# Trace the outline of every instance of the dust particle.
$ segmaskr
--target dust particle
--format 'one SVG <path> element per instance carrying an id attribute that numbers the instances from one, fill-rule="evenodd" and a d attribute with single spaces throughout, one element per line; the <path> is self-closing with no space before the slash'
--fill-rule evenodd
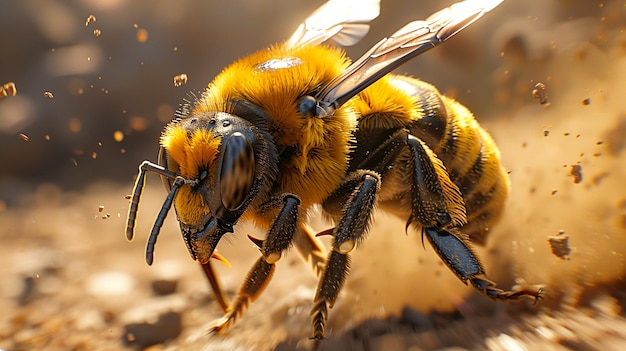
<path id="1" fill-rule="evenodd" d="M 173 80 L 175 88 L 176 87 L 181 86 L 187 83 L 188 78 L 186 74 L 182 73 L 184 74 L 182 74 L 175 76 Z"/>
<path id="2" fill-rule="evenodd" d="M 544 129 L 543 133 L 544 137 L 550 136 L 549 135 L 550 131 L 548 129 Z"/>
<path id="3" fill-rule="evenodd" d="M 129 195 L 125 195 L 124 198 L 125 199 L 130 200 L 132 197 L 132 195 L 128 194 Z"/>
<path id="4" fill-rule="evenodd" d="M 47 135 L 47 133 L 44 137 L 44 138 L 46 141 L 50 141 L 51 139 L 50 135 Z"/>
<path id="5" fill-rule="evenodd" d="M 103 217 L 100 218 L 104 219 L 107 219 L 111 217 L 112 216 L 108 213 L 107 213 L 101 216 Z"/>
<path id="6" fill-rule="evenodd" d="M 97 158 L 97 154 L 98 153 L 94 152 L 92 154 L 92 159 L 96 159 Z"/>
<path id="7" fill-rule="evenodd" d="M 101 34 L 101 30 L 99 29 L 94 29 L 93 33 L 95 37 L 99 37 Z"/>
<path id="8" fill-rule="evenodd" d="M 46 97 L 50 99 L 52 99 L 54 96 L 53 95 L 50 91 L 46 91 L 42 94 Z"/>
<path id="9" fill-rule="evenodd" d="M 86 20 L 85 25 L 86 26 L 88 26 L 90 23 L 95 22 L 96 22 L 97 19 L 96 18 L 94 15 L 89 15 Z"/>
<path id="10" fill-rule="evenodd" d="M 29 137 L 25 134 L 24 133 L 20 133 L 19 135 L 21 139 L 27 142 L 29 141 Z"/>
<path id="11" fill-rule="evenodd" d="M 116 130 L 113 134 L 113 139 L 117 142 L 119 142 L 123 141 L 124 137 L 124 133 L 122 131 L 118 130 Z"/>
<path id="12" fill-rule="evenodd" d="M 138 42 L 143 43 L 147 41 L 148 39 L 148 31 L 145 29 L 142 28 L 138 29 L 136 34 L 136 38 Z"/>
<path id="13" fill-rule="evenodd" d="M 99 213 L 103 212 L 104 208 L 103 204 L 102 206 L 101 204 L 98 208 L 98 212 L 101 212 Z"/>
<path id="14" fill-rule="evenodd" d="M 575 164 L 577 165 L 571 165 L 570 171 L 569 175 L 574 177 L 574 183 L 578 184 L 578 183 L 582 182 L 583 177 L 582 174 L 582 166 L 579 164 Z"/>
<path id="15" fill-rule="evenodd" d="M 10 96 L 15 96 L 17 92 L 16 87 L 14 82 L 9 82 L 5 84 L 4 83 L 4 88 Z"/>
<path id="16" fill-rule="evenodd" d="M 555 195 L 558 191 L 557 189 L 552 189 L 551 191 L 551 195 Z"/>
<path id="17" fill-rule="evenodd" d="M 562 231 L 558 235 L 554 236 L 548 236 L 548 242 L 550 246 L 552 253 L 556 256 L 560 258 L 565 260 L 569 260 L 569 256 L 571 252 L 571 248 L 569 246 L 569 236 Z"/>
<path id="18" fill-rule="evenodd" d="M 4 97 L 11 96 L 15 96 L 17 92 L 14 82 L 8 82 L 4 84 L 2 85 L 4 86 L 0 86 L 0 99 L 1 101 Z"/>
<path id="19" fill-rule="evenodd" d="M 544 105 L 544 104 L 548 103 L 548 97 L 545 84 L 544 84 L 540 82 L 535 85 L 533 90 L 532 91 L 532 96 L 537 99 L 539 99 L 540 104 Z"/>
<path id="20" fill-rule="evenodd" d="M 591 101 L 591 99 L 590 98 L 586 98 L 582 100 L 582 104 L 585 105 L 590 105 Z"/>

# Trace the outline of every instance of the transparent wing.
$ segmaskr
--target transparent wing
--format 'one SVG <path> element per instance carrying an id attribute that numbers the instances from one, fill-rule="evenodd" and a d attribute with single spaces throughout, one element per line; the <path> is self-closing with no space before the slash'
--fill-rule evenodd
<path id="1" fill-rule="evenodd" d="M 350 66 L 345 71 L 326 86 L 316 97 L 322 110 L 317 113 L 330 113 L 383 76 L 407 61 L 445 41 L 474 22 L 503 1 L 504 0 L 466 0 L 439 11 L 424 20 L 420 20 L 409 23 L 389 37 L 380 41 L 365 54 Z"/>
<path id="2" fill-rule="evenodd" d="M 355 44 L 369 31 L 369 27 L 368 23 L 379 15 L 380 5 L 380 0 L 330 0 L 315 11 L 305 22 L 300 25 L 296 31 L 288 41 L 287 46 L 291 48 L 307 45 L 318 45 L 332 38 L 338 45 L 345 46 L 349 46 Z"/>

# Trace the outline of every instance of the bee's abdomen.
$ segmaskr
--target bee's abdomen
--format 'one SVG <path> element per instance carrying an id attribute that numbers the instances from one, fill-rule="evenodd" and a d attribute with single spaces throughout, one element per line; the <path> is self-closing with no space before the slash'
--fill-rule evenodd
<path id="1" fill-rule="evenodd" d="M 443 162 L 453 182 L 459 187 L 465 202 L 468 223 L 461 229 L 475 242 L 481 244 L 485 241 L 487 231 L 500 217 L 509 188 L 509 181 L 505 169 L 501 166 L 499 152 L 491 136 L 482 129 L 469 110 L 454 100 L 441 95 L 433 86 L 416 79 L 395 75 L 391 80 L 394 86 L 399 87 L 408 94 L 417 98 L 415 104 L 421 115 L 410 126 L 411 133 L 426 143 Z"/>

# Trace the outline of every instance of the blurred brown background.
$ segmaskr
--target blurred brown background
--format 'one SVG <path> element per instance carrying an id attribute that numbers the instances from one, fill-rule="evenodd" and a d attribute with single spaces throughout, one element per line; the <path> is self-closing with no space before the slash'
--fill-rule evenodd
<path id="1" fill-rule="evenodd" d="M 206 337 L 206 324 L 220 315 L 198 267 L 188 257 L 173 215 L 168 218 L 157 246 L 155 267 L 144 265 L 144 242 L 165 196 L 157 177 L 149 176 L 137 227 L 138 241 L 124 242 L 126 200 L 141 160 L 156 160 L 160 132 L 189 92 L 199 92 L 225 66 L 240 57 L 285 39 L 322 1 L 284 0 L 175 1 L 75 0 L 0 0 L 0 84 L 15 82 L 18 95 L 0 100 L 0 275 L 5 279 L 0 289 L 0 349 L 118 349 L 126 347 L 161 349 L 304 349 L 309 331 L 309 312 L 316 282 L 294 252 L 282 260 L 272 283 L 227 338 Z M 510 170 L 512 189 L 503 220 L 492 232 L 487 247 L 477 249 L 491 278 L 507 289 L 520 276 L 530 283 L 546 285 L 546 299 L 541 305 L 493 303 L 464 286 L 439 261 L 427 244 L 425 251 L 416 232 L 404 233 L 404 223 L 388 215 L 378 213 L 370 238 L 355 252 L 353 269 L 341 298 L 330 314 L 328 349 L 436 349 L 456 347 L 470 349 L 621 349 L 625 347 L 624 286 L 626 243 L 626 102 L 626 3 L 622 1 L 554 0 L 507 1 L 447 43 L 401 67 L 398 71 L 422 78 L 469 107 L 498 143 L 505 167 Z M 372 30 L 358 45 L 346 49 L 352 59 L 409 21 L 425 17 L 454 1 L 417 1 L 383 0 L 380 17 L 372 22 Z M 242 222 L 233 238 L 219 246 L 234 267 L 218 267 L 228 293 L 233 295 L 258 252 L 244 235 L 257 229 Z M 165 334 L 156 342 L 137 333 L 135 342 L 129 341 L 128 326 L 163 315 L 164 311 L 174 311 L 173 336 L 147 321 L 147 335 Z M 561 233 L 569 238 L 570 255 L 554 256 L 546 240 Z M 164 296 L 152 286 L 165 275 L 179 287 Z M 545 83 L 549 104 L 542 104 L 531 94 L 536 83 Z M 582 181 L 576 184 L 569 171 L 574 164 L 582 168 Z M 175 88 L 173 77 L 185 72 L 189 82 Z M 321 230 L 330 225 L 313 216 L 312 225 Z M 85 26 L 89 14 L 98 20 Z"/>

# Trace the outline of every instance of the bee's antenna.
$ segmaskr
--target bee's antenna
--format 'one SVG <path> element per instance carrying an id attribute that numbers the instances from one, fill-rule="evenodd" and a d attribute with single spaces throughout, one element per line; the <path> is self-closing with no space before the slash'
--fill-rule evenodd
<path id="1" fill-rule="evenodd" d="M 174 197 L 179 188 L 185 183 L 185 179 L 177 175 L 171 189 L 163 204 L 154 224 L 147 243 L 146 252 L 146 261 L 148 265 L 152 265 L 153 261 L 153 255 L 156 242 L 158 236 L 161 228 L 168 213 L 172 205 Z"/>

